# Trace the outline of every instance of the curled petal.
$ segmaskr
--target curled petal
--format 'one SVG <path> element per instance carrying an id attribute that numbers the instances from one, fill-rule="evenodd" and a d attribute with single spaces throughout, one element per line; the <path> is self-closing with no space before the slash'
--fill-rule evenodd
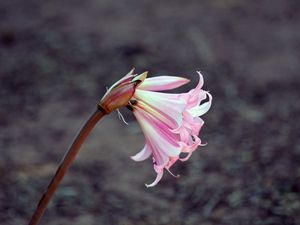
<path id="1" fill-rule="evenodd" d="M 170 76 L 157 76 L 159 77 L 154 77 L 146 79 L 139 87 L 140 90 L 156 91 L 167 90 L 173 89 L 181 86 L 189 82 L 191 80 L 182 77 Z"/>
<path id="2" fill-rule="evenodd" d="M 156 169 L 158 168 L 154 167 L 157 173 L 156 179 L 150 184 L 145 184 L 145 185 L 147 188 L 155 186 L 161 179 L 163 175 L 163 168 Z"/>
<path id="3" fill-rule="evenodd" d="M 187 161 L 191 156 L 192 154 L 192 150 L 191 152 L 188 152 L 187 156 L 183 158 L 180 158 L 180 161 L 185 162 L 183 161 Z"/>
<path id="4" fill-rule="evenodd" d="M 168 164 L 164 167 L 167 169 L 170 169 L 176 162 L 179 158 L 179 156 L 175 157 L 170 157 L 169 160 Z"/>
<path id="5" fill-rule="evenodd" d="M 211 93 L 210 95 L 207 91 L 208 98 L 209 96 L 209 101 L 204 103 L 199 106 L 197 106 L 188 110 L 188 111 L 191 115 L 195 117 L 197 116 L 201 116 L 207 112 L 210 108 L 212 103 L 212 98 Z"/>
<path id="6" fill-rule="evenodd" d="M 191 90 L 187 93 L 182 94 L 181 97 L 186 100 L 187 104 L 186 108 L 189 109 L 199 105 L 201 101 L 205 99 L 206 97 L 206 90 L 205 92 L 202 88 L 204 82 L 203 81 L 203 77 L 200 72 L 198 72 L 199 76 L 199 81 L 197 85 L 194 89 Z"/>
<path id="7" fill-rule="evenodd" d="M 199 90 L 203 87 L 204 81 L 203 77 L 200 71 L 197 71 L 197 72 L 199 76 L 199 81 L 197 87 L 194 89 Z"/>
<path id="8" fill-rule="evenodd" d="M 130 159 L 133 159 L 135 161 L 142 161 L 146 159 L 150 156 L 152 152 L 150 147 L 146 144 L 142 150 L 135 155 L 130 157 L 132 158 Z"/>
<path id="9" fill-rule="evenodd" d="M 201 146 L 201 141 L 199 137 L 197 136 L 193 136 L 194 140 L 193 142 L 189 143 L 185 143 L 185 145 L 183 147 L 182 152 L 188 153 L 191 152 L 195 151 L 200 144 Z"/>

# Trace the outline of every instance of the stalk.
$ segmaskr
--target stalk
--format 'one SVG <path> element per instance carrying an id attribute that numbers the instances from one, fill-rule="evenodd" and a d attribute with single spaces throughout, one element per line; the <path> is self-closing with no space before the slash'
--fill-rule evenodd
<path id="1" fill-rule="evenodd" d="M 103 116 L 107 114 L 99 105 L 97 109 L 94 113 L 92 113 L 77 135 L 69 148 L 63 158 L 58 168 L 47 189 L 40 200 L 35 211 L 30 220 L 29 225 L 37 225 L 39 222 L 49 202 L 53 196 L 58 186 L 62 180 L 64 176 L 74 160 L 82 145 L 96 124 Z"/>

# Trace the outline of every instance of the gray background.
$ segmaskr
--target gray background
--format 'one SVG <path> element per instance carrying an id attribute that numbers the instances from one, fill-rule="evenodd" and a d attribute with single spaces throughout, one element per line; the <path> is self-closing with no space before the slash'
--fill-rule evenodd
<path id="1" fill-rule="evenodd" d="M 195 86 L 197 81 L 196 70 L 201 70 L 205 79 L 205 89 L 210 91 L 214 97 L 213 106 L 208 114 L 203 117 L 206 123 L 200 137 L 209 144 L 195 152 L 189 162 L 176 164 L 172 170 L 182 176 L 179 180 L 166 174 L 156 188 L 146 189 L 143 183 L 149 183 L 156 177 L 150 160 L 138 164 L 129 158 L 143 147 L 143 135 L 129 111 L 123 110 L 124 115 L 129 122 L 129 127 L 122 123 L 115 112 L 99 123 L 85 144 L 77 159 L 58 190 L 43 219 L 41 224 L 55 225 L 59 224 L 86 225 L 106 224 L 110 225 L 164 225 L 260 224 L 269 225 L 291 225 L 300 220 L 300 170 L 299 166 L 300 144 L 299 64 L 300 52 L 300 3 L 296 0 L 244 0 L 162 1 L 55 0 L 49 1 L 27 0 L 1 0 L 0 5 L 0 172 L 0 224 L 15 225 L 27 223 L 38 201 L 53 175 L 64 152 L 78 130 L 104 93 L 106 88 L 135 66 L 138 72 L 149 70 L 151 76 L 168 74 L 188 77 L 193 81 L 178 91 L 186 91 Z"/>

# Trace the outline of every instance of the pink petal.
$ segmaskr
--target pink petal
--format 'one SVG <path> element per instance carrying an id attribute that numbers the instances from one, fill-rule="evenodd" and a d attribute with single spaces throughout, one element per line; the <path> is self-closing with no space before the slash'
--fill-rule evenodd
<path id="1" fill-rule="evenodd" d="M 189 143 L 185 143 L 187 144 L 183 147 L 182 152 L 186 152 L 187 153 L 195 151 L 201 143 L 201 141 L 199 137 L 195 136 L 193 136 L 195 140 L 195 141 L 190 144 Z"/>
<path id="2" fill-rule="evenodd" d="M 185 143 L 187 143 L 189 139 L 190 134 L 189 133 L 187 130 L 188 129 L 184 129 L 184 127 L 180 133 L 181 141 Z"/>
<path id="3" fill-rule="evenodd" d="M 206 90 L 205 92 L 202 88 L 203 84 L 203 77 L 200 72 L 198 72 L 199 76 L 199 81 L 197 85 L 194 89 L 191 90 L 187 93 L 182 94 L 182 98 L 186 100 L 187 104 L 187 107 L 185 108 L 189 109 L 199 105 L 201 101 L 205 99 L 206 97 Z"/>
<path id="4" fill-rule="evenodd" d="M 154 91 L 168 90 L 176 88 L 181 86 L 189 82 L 190 80 L 187 79 L 182 77 L 170 76 L 160 76 L 156 77 L 148 78 L 139 86 L 139 89 L 143 90 Z"/>
<path id="5" fill-rule="evenodd" d="M 175 121 L 176 121 L 177 126 L 176 127 L 180 126 L 182 122 L 182 112 L 183 112 L 186 105 L 186 102 L 182 99 L 176 99 L 174 95 L 156 92 L 145 91 L 137 89 L 135 93 L 134 97 L 138 98 L 138 100 L 142 101 L 149 105 L 153 108 L 162 113 L 163 113 L 171 119 Z M 175 128 L 174 126 L 173 129 Z"/>
<path id="6" fill-rule="evenodd" d="M 177 143 L 175 139 L 174 141 L 175 136 L 171 136 L 175 134 L 173 134 L 167 129 L 166 125 L 158 121 L 157 119 L 146 112 L 142 111 L 137 108 L 138 109 L 134 110 L 134 114 L 140 125 L 147 140 L 148 144 L 150 144 L 151 145 L 154 156 L 158 156 L 160 159 L 165 158 L 162 156 L 177 156 L 179 155 L 181 151 L 181 147 L 179 143 Z M 159 163 L 157 161 L 158 165 L 163 165 L 161 164 L 166 162 L 162 162 L 161 159 Z"/>
<path id="7" fill-rule="evenodd" d="M 157 170 L 157 175 L 155 180 L 150 184 L 145 184 L 145 185 L 147 188 L 155 186 L 161 179 L 163 175 L 163 168 L 161 169 L 158 171 Z"/>
<path id="8" fill-rule="evenodd" d="M 192 125 L 191 123 L 191 127 L 192 129 L 191 134 L 197 136 L 199 135 L 200 130 L 204 124 L 204 121 L 199 117 L 194 117 L 193 120 L 194 118 Z"/>
<path id="9" fill-rule="evenodd" d="M 141 108 L 139 109 L 145 111 L 146 111 L 154 117 L 155 117 L 160 121 L 164 123 L 169 127 L 176 127 L 178 126 L 174 120 L 168 115 L 167 114 L 160 111 L 150 106 L 142 101 L 139 101 L 137 105 L 135 107 Z"/>
<path id="10" fill-rule="evenodd" d="M 183 162 L 188 160 L 192 155 L 192 151 L 188 152 L 188 154 L 186 157 L 182 158 L 180 158 L 180 162 L 181 160 Z"/>

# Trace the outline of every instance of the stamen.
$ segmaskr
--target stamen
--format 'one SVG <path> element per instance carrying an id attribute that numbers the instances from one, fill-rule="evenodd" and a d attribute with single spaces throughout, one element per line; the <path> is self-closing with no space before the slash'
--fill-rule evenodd
<path id="1" fill-rule="evenodd" d="M 117 109 L 118 117 L 119 119 L 123 121 L 127 126 L 129 124 L 126 122 L 124 117 L 121 113 L 119 109 Z"/>
<path id="2" fill-rule="evenodd" d="M 199 146 L 205 146 L 209 143 L 205 142 L 207 143 L 202 143 L 204 144 L 200 143 Z"/>
<path id="3" fill-rule="evenodd" d="M 166 169 L 170 174 L 171 175 L 175 178 L 179 178 L 181 176 L 179 174 L 175 175 L 168 169 L 166 167 Z"/>

